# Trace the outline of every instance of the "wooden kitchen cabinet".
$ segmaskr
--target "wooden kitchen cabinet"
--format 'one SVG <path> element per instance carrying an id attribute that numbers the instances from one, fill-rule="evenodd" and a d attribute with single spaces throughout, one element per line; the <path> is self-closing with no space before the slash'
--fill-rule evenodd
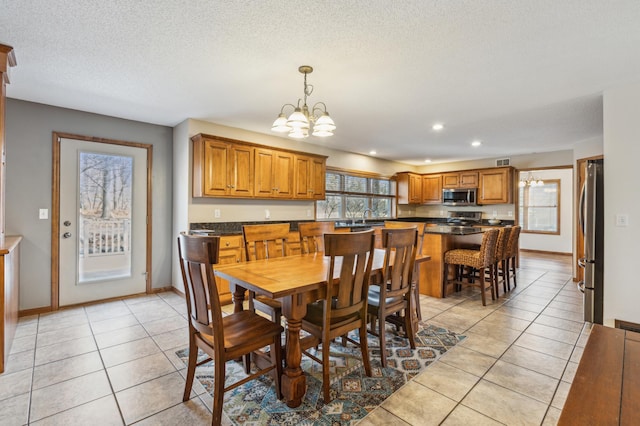
<path id="1" fill-rule="evenodd" d="M 463 171 L 459 172 L 446 173 L 442 175 L 442 187 L 450 189 L 461 188 L 478 188 L 478 178 L 479 176 L 478 171 Z"/>
<path id="2" fill-rule="evenodd" d="M 295 155 L 295 169 L 294 173 L 295 187 L 295 198 L 300 199 L 305 199 L 320 200 L 325 199 L 325 186 L 326 160 L 322 158 L 305 155 Z"/>
<path id="3" fill-rule="evenodd" d="M 233 196 L 238 197 L 253 197 L 254 189 L 253 171 L 254 165 L 254 150 L 253 146 L 231 143 L 224 140 L 199 135 L 194 138 L 193 153 L 193 197 L 204 197 L 208 196 L 217 197 Z"/>
<path id="4" fill-rule="evenodd" d="M 479 170 L 479 177 L 478 204 L 504 204 L 511 203 L 513 199 L 513 186 L 514 173 L 512 167 L 503 167 L 501 168 L 495 168 Z"/>
<path id="5" fill-rule="evenodd" d="M 259 148 L 255 148 L 255 188 L 254 193 L 256 197 L 271 198 L 294 198 L 293 176 L 294 168 L 294 155 L 288 152 Z"/>
<path id="6" fill-rule="evenodd" d="M 326 156 L 281 149 L 272 149 L 265 146 L 212 135 L 199 134 L 191 138 L 193 142 L 193 197 L 265 198 L 318 200 L 325 198 L 325 188 Z"/>
<path id="7" fill-rule="evenodd" d="M 418 204 L 422 203 L 422 175 L 408 172 L 403 172 L 396 175 L 396 189 L 397 203 L 400 204 Z"/>
<path id="8" fill-rule="evenodd" d="M 422 175 L 422 195 L 421 204 L 442 204 L 442 174 L 430 174 L 428 175 Z"/>
<path id="9" fill-rule="evenodd" d="M 243 241 L 242 235 L 229 235 L 220 237 L 219 260 L 219 264 L 224 264 L 237 263 L 245 260 Z M 228 281 L 219 277 L 216 277 L 219 297 L 222 304 L 228 304 L 232 303 L 232 296 Z"/>

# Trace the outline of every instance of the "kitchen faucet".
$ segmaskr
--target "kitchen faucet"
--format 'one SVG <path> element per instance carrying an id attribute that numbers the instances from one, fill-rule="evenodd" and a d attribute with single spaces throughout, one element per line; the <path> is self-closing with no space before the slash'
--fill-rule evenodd
<path id="1" fill-rule="evenodd" d="M 366 213 L 369 212 L 371 218 L 371 214 L 375 213 L 374 212 L 372 209 L 368 208 L 367 208 L 363 210 L 362 217 L 362 223 L 366 223 Z"/>

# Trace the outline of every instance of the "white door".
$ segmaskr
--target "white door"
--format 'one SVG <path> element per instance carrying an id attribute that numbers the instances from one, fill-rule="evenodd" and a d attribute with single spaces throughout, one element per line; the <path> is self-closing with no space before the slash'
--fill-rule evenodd
<path id="1" fill-rule="evenodd" d="M 147 149 L 122 145 L 63 138 L 60 141 L 60 178 L 59 305 L 62 306 L 146 292 L 147 191 Z"/>

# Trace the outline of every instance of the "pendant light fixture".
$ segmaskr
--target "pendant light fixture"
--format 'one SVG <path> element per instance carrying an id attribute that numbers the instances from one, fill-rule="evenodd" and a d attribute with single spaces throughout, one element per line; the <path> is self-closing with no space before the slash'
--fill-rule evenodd
<path id="1" fill-rule="evenodd" d="M 326 105 L 322 102 L 317 102 L 310 110 L 307 104 L 307 98 L 313 91 L 313 86 L 307 83 L 307 74 L 313 73 L 313 67 L 306 65 L 298 67 L 299 72 L 304 74 L 304 99 L 298 99 L 297 106 L 290 104 L 284 104 L 281 109 L 280 113 L 272 126 L 272 131 L 279 132 L 288 132 L 288 136 L 294 138 L 305 138 L 309 136 L 310 129 L 313 136 L 324 137 L 332 136 L 336 127 L 327 110 Z M 284 112 L 286 107 L 293 107 L 293 112 L 287 117 Z"/>
<path id="2" fill-rule="evenodd" d="M 531 186 L 540 186 L 544 185 L 544 181 L 541 179 L 535 179 L 535 178 L 530 171 L 527 178 L 521 177 L 519 184 L 520 187 Z"/>

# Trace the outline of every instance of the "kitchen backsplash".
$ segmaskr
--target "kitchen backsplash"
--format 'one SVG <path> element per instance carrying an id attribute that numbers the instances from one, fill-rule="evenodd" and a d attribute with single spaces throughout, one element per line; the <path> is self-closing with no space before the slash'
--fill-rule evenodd
<path id="1" fill-rule="evenodd" d="M 502 205 L 480 206 L 458 207 L 449 207 L 440 205 L 426 206 L 398 206 L 398 217 L 428 217 L 437 218 L 439 217 L 446 218 L 449 211 L 481 211 L 483 220 L 495 218 L 502 220 L 506 220 L 511 221 L 515 220 L 515 206 L 512 204 L 500 204 Z"/>

